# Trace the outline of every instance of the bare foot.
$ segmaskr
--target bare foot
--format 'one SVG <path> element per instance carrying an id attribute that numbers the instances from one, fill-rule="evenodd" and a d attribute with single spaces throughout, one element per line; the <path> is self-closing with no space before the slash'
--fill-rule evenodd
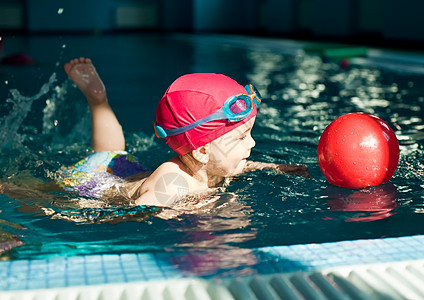
<path id="1" fill-rule="evenodd" d="M 93 105 L 105 103 L 107 102 L 106 90 L 104 85 L 90 59 L 81 57 L 81 58 L 74 59 L 64 65 L 65 71 L 69 77 L 77 86 L 86 97 L 88 101 L 89 105 Z"/>

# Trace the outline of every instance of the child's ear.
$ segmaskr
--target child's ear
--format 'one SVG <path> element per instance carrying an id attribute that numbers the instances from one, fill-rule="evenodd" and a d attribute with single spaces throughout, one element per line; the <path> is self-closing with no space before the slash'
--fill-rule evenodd
<path id="1" fill-rule="evenodd" d="M 209 143 L 196 149 L 192 151 L 192 154 L 194 158 L 198 161 L 203 164 L 206 164 L 209 160 L 210 149 L 210 145 Z"/>

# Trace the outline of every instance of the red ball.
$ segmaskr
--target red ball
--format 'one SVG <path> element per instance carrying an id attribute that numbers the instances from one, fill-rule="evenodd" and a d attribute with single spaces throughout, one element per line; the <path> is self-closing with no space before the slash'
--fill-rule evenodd
<path id="1" fill-rule="evenodd" d="M 399 159 L 399 145 L 395 134 L 388 124 L 378 117 L 364 113 L 352 113 L 339 117 L 327 126 L 320 138 L 318 146 L 318 159 L 319 165 L 324 175 L 329 182 L 337 186 L 354 189 L 358 189 L 370 186 L 375 186 L 389 181 L 393 175 L 397 167 Z"/>

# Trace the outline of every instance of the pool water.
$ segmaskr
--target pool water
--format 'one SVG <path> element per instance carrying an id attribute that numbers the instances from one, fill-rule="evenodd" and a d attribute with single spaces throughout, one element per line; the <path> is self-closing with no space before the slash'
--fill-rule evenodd
<path id="1" fill-rule="evenodd" d="M 153 169 L 174 155 L 163 142 L 154 138 L 153 125 L 156 105 L 168 85 L 183 73 L 202 72 L 224 73 L 242 83 L 254 83 L 264 97 L 253 132 L 256 143 L 250 159 L 264 162 L 303 164 L 308 166 L 312 179 L 260 171 L 244 174 L 235 178 L 224 191 L 191 200 L 190 204 L 181 204 L 172 209 L 144 209 L 131 207 L 123 203 L 104 203 L 59 191 L 47 192 L 24 199 L 13 199 L 0 194 L 0 247 L 13 249 L 2 253 L 6 259 L 33 259 L 84 254 L 171 251 L 183 249 L 234 249 L 424 234 L 424 157 L 423 136 L 424 74 L 396 68 L 384 68 L 371 65 L 353 65 L 343 68 L 335 62 L 324 63 L 319 57 L 306 55 L 294 47 L 279 49 L 261 44 L 257 38 L 246 38 L 243 46 L 207 36 L 129 35 L 5 37 L 5 48 L 27 52 L 37 63 L 32 66 L 0 66 L 0 152 L 1 181 L 34 186 L 36 180 L 50 182 L 60 167 L 70 165 L 90 154 L 90 134 L 88 109 L 82 95 L 66 78 L 61 66 L 69 59 L 80 56 L 91 57 L 106 85 L 110 102 L 123 126 L 127 140 L 127 150 L 140 158 L 146 166 Z M 361 190 L 351 190 L 334 187 L 326 181 L 318 166 L 316 151 L 320 135 L 327 125 L 340 115 L 358 111 L 372 113 L 386 121 L 394 129 L 399 140 L 401 153 L 399 166 L 391 181 L 386 184 Z"/>

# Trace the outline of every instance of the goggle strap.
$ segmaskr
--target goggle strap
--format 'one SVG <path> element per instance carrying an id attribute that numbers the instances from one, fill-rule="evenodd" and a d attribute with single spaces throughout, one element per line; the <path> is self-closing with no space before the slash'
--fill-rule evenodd
<path id="1" fill-rule="evenodd" d="M 252 84 L 249 84 L 245 86 L 245 88 L 251 98 L 253 98 L 255 105 L 258 106 L 261 102 L 262 99 L 258 91 Z"/>
<path id="2" fill-rule="evenodd" d="M 198 126 L 208 122 L 225 118 L 225 117 L 222 110 L 222 108 L 214 113 L 196 121 L 192 123 L 178 128 L 170 129 L 164 129 L 162 128 L 167 135 L 168 136 L 172 136 L 180 134 L 190 130 Z"/>

